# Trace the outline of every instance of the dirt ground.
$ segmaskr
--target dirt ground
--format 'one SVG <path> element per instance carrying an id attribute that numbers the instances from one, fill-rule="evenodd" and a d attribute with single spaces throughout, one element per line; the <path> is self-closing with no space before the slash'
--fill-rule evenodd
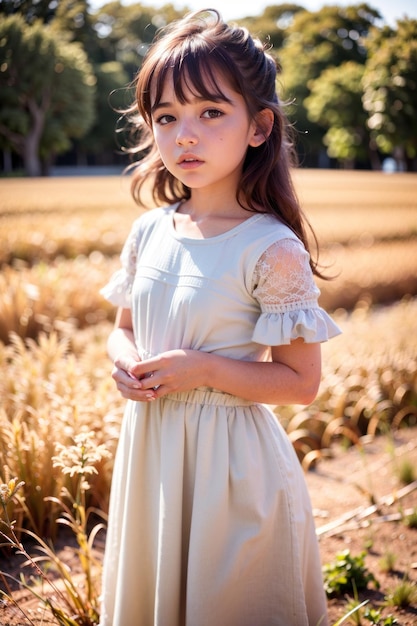
<path id="1" fill-rule="evenodd" d="M 335 445 L 331 451 L 331 457 L 322 460 L 306 476 L 314 511 L 322 561 L 327 564 L 333 561 L 337 553 L 348 549 L 353 557 L 366 550 L 365 565 L 378 581 L 379 589 L 370 584 L 365 592 L 359 592 L 359 600 L 369 600 L 369 606 L 381 611 L 380 621 L 371 622 L 362 618 L 361 624 L 366 625 L 373 623 L 383 625 L 386 617 L 393 616 L 399 626 L 417 626 L 417 602 L 403 609 L 384 605 L 384 599 L 404 578 L 417 583 L 417 529 L 409 528 L 404 522 L 404 516 L 417 511 L 417 480 L 406 486 L 398 480 L 398 473 L 406 461 L 417 472 L 417 428 L 400 430 L 394 437 L 378 437 L 373 440 L 364 440 L 362 449 L 354 448 L 345 450 Z M 36 601 L 29 593 L 16 591 L 14 596 L 29 615 L 36 626 L 43 626 L 54 623 L 39 612 Z M 3 604 L 0 608 L 0 625 L 5 626 L 25 626 L 31 622 L 22 618 L 17 608 Z M 330 625 L 346 614 L 346 597 L 328 600 Z M 60 557 L 65 559 L 70 567 L 74 564 L 74 549 L 63 545 Z M 390 553 L 395 558 L 392 571 L 385 573 L 380 561 Z M 18 575 L 18 561 L 6 563 L 8 571 Z M 0 568 L 5 570 L 4 557 L 0 557 Z M 102 554 L 104 539 L 99 542 L 98 549 Z"/>
<path id="2" fill-rule="evenodd" d="M 368 599 L 373 608 L 381 610 L 381 618 L 392 615 L 400 626 L 417 626 L 417 600 L 409 607 L 402 609 L 390 606 L 384 607 L 384 597 L 397 587 L 404 578 L 417 583 L 417 529 L 410 528 L 403 522 L 406 515 L 417 511 L 417 480 L 406 486 L 399 481 L 398 474 L 406 462 L 412 467 L 417 479 L 417 428 L 398 431 L 394 438 L 381 437 L 363 442 L 363 449 L 353 448 L 346 451 L 336 447 L 332 449 L 333 457 L 319 462 L 315 469 L 306 475 L 314 511 L 322 561 L 323 564 L 332 562 L 338 553 L 348 549 L 353 557 L 366 550 L 365 565 L 381 585 L 378 591 L 371 583 L 367 591 L 359 593 L 360 601 Z M 334 623 L 346 613 L 346 598 L 328 600 L 330 624 Z M 386 573 L 380 563 L 390 552 L 395 558 L 393 571 Z M 370 622 L 364 619 L 360 623 L 367 626 Z"/>

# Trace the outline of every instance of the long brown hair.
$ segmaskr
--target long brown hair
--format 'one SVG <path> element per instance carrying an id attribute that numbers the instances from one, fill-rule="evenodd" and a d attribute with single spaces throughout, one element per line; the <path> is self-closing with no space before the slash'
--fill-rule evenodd
<path id="1" fill-rule="evenodd" d="M 250 119 L 255 119 L 261 110 L 270 109 L 275 117 L 272 130 L 259 147 L 248 147 L 236 199 L 250 211 L 274 214 L 282 222 L 291 228 L 309 251 L 306 229 L 307 225 L 317 240 L 301 209 L 291 178 L 290 168 L 296 165 L 295 153 L 290 137 L 290 126 L 276 92 L 277 64 L 260 40 L 250 35 L 247 29 L 225 23 L 215 9 L 209 9 L 192 13 L 160 30 L 148 51 L 136 79 L 136 99 L 129 112 L 139 138 L 133 150 L 141 155 L 139 162 L 133 165 L 132 194 L 137 203 L 143 205 L 144 183 L 151 181 L 153 199 L 157 204 L 178 202 L 189 198 L 192 191 L 165 168 L 154 141 L 152 131 L 152 105 L 159 103 L 166 80 L 172 80 L 176 96 L 180 102 L 185 102 L 187 92 L 211 100 L 226 100 L 216 83 L 215 74 L 220 72 L 232 89 L 244 98 Z M 314 274 L 321 276 L 316 263 L 311 259 L 311 266 Z"/>

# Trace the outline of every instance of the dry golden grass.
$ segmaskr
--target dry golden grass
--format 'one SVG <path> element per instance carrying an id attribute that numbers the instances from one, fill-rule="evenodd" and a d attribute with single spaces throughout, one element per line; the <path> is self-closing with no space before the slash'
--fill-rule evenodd
<path id="1" fill-rule="evenodd" d="M 86 253 L 95 247 L 110 255 L 122 244 L 132 221 L 141 212 L 130 197 L 128 177 L 91 177 L 0 180 L 0 263 L 9 262 L 13 256 L 27 260 L 52 258 L 58 254 L 69 256 Z M 322 243 L 336 243 L 368 245 L 383 239 L 406 239 L 417 234 L 417 174 L 391 174 L 326 170 L 297 170 L 294 174 L 295 184 L 304 208 Z"/>
<path id="2" fill-rule="evenodd" d="M 47 496 L 58 498 L 65 483 L 62 473 L 53 466 L 52 458 L 56 453 L 56 444 L 71 445 L 77 433 L 94 431 L 97 444 L 105 443 L 110 451 L 114 453 L 122 409 L 122 404 L 109 375 L 109 365 L 105 350 L 105 336 L 110 330 L 105 324 L 100 331 L 91 328 L 87 337 L 81 333 L 78 339 L 82 347 L 69 339 L 59 339 L 55 333 L 40 335 L 38 343 L 30 340 L 24 343 L 18 336 L 12 336 L 12 343 L 6 346 L 0 343 L 0 366 L 3 374 L 0 380 L 0 468 L 7 466 L 10 476 L 17 476 L 24 481 L 25 508 L 17 507 L 17 515 L 27 528 L 32 529 L 40 536 L 54 532 L 56 508 L 52 502 L 44 500 Z M 106 511 L 109 489 L 111 463 L 104 463 L 99 468 L 99 475 L 92 477 L 92 489 L 89 503 Z"/>
<path id="3" fill-rule="evenodd" d="M 117 258 L 132 222 L 141 212 L 131 200 L 128 177 L 96 177 L 0 180 L 0 265 L 4 266 L 0 279 L 0 340 L 6 341 L 12 330 L 23 337 L 35 337 L 42 330 L 80 328 L 104 318 L 111 319 L 114 312 L 97 293 L 118 263 Z M 335 171 L 300 170 L 295 172 L 295 182 L 305 209 L 323 245 L 320 258 L 329 268 L 326 273 L 337 277 L 332 281 L 317 281 L 322 292 L 321 303 L 326 309 L 353 308 L 358 300 L 379 303 L 392 302 L 403 296 L 417 294 L 417 175 Z"/>
<path id="4" fill-rule="evenodd" d="M 328 452 L 334 442 L 343 440 L 350 445 L 359 443 L 362 436 L 373 436 L 379 433 L 386 433 L 409 424 L 417 425 L 417 298 L 403 301 L 389 307 L 369 309 L 365 303 L 350 314 L 342 311 L 334 316 L 344 333 L 322 346 L 323 358 L 323 371 L 321 387 L 314 403 L 308 407 L 279 407 L 277 411 L 303 464 L 306 469 Z"/>
<path id="5" fill-rule="evenodd" d="M 101 297 L 99 291 L 116 265 L 116 260 L 105 259 L 100 253 L 92 253 L 88 259 L 79 257 L 71 261 L 65 260 L 49 264 L 41 263 L 29 268 L 25 267 L 18 268 L 6 266 L 0 275 L 0 291 L 2 295 L 0 302 L 0 341 L 7 342 L 10 333 L 14 332 L 22 338 L 36 338 L 41 331 L 49 332 L 53 330 L 58 331 L 61 336 L 68 336 L 77 329 L 96 324 L 105 319 L 111 319 L 115 309 Z"/>
<path id="6" fill-rule="evenodd" d="M 96 211 L 99 220 L 101 210 L 112 209 L 116 215 L 119 210 L 129 210 L 134 204 L 130 196 L 129 189 L 130 180 L 126 177 L 118 176 L 86 177 L 62 177 L 1 179 L 0 184 L 1 197 L 0 204 L 0 214 L 14 214 L 18 212 L 27 213 L 67 212 L 84 210 Z"/>
<path id="7" fill-rule="evenodd" d="M 2 246 L 0 252 L 0 264 L 11 264 L 17 261 L 23 261 L 29 265 L 43 261 L 47 262 L 59 258 L 74 258 L 80 255 L 87 255 L 96 250 L 100 250 L 107 255 L 114 255 L 119 253 L 122 243 L 125 238 L 131 223 L 136 218 L 136 213 L 126 210 L 122 215 L 123 219 L 115 221 L 115 210 L 102 210 L 99 215 L 94 211 L 88 209 L 84 211 L 72 211 L 66 214 L 61 212 L 50 212 L 45 214 L 35 213 L 19 213 L 0 217 L 1 230 L 0 239 Z"/>
<path id="8" fill-rule="evenodd" d="M 0 265 L 18 259 L 31 264 L 42 260 L 47 261 L 58 257 L 73 258 L 78 255 L 88 254 L 94 250 L 102 250 L 107 254 L 117 254 L 126 236 L 130 225 L 139 212 L 130 195 L 129 188 L 129 181 L 122 177 L 92 177 L 21 179 L 0 180 Z"/>
<path id="9" fill-rule="evenodd" d="M 417 238 L 412 237 L 408 239 L 389 241 L 384 241 L 374 244 L 359 246 L 345 246 L 337 244 L 322 251 L 320 260 L 326 268 L 325 273 L 336 278 L 330 281 L 317 280 L 318 285 L 322 292 L 320 302 L 324 308 L 332 311 L 339 308 L 353 309 L 359 300 L 365 300 L 371 303 L 389 303 L 400 299 L 405 295 L 412 295 L 417 294 Z"/>
<path id="10" fill-rule="evenodd" d="M 377 241 L 386 238 L 408 238 L 411 234 L 417 236 L 417 174 L 367 172 L 330 170 L 297 170 L 294 174 L 295 185 L 301 202 L 313 226 L 317 231 L 322 241 L 344 243 Z"/>

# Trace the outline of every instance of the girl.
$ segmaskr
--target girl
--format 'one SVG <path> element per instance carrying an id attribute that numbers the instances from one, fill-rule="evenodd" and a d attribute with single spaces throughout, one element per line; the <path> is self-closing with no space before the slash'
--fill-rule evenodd
<path id="1" fill-rule="evenodd" d="M 141 202 L 144 181 L 151 181 L 156 205 L 166 205 L 143 214 L 134 224 L 122 253 L 123 267 L 102 291 L 120 309 L 107 346 L 114 365 L 112 376 L 127 403 L 114 470 L 104 570 L 102 626 L 297 626 L 327 624 L 319 555 L 309 499 L 297 457 L 283 429 L 270 409 L 263 404 L 311 403 L 320 381 L 320 343 L 340 331 L 318 304 L 313 274 L 318 272 L 309 257 L 302 215 L 291 184 L 289 147 L 284 116 L 275 91 L 276 67 L 273 60 L 245 29 L 225 24 L 215 10 L 194 13 L 166 28 L 150 48 L 137 78 L 135 113 L 141 139 L 138 149 L 146 154 L 135 171 L 132 186 L 135 199 Z"/>

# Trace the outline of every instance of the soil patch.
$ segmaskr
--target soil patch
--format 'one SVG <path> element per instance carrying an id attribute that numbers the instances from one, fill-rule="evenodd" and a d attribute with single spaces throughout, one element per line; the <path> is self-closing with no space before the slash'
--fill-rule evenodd
<path id="1" fill-rule="evenodd" d="M 405 486 L 398 478 L 406 464 L 414 470 L 414 477 L 417 478 L 417 428 L 399 430 L 395 435 L 387 437 L 379 436 L 373 439 L 362 438 L 362 448 L 356 447 L 344 450 L 336 445 L 332 450 L 332 457 L 319 462 L 314 470 L 307 473 L 306 477 L 314 511 L 322 561 L 323 564 L 333 562 L 336 554 L 348 549 L 353 557 L 366 551 L 365 565 L 377 580 L 380 586 L 379 591 L 370 584 L 368 589 L 358 594 L 361 601 L 369 599 L 369 605 L 382 612 L 380 617 L 392 615 L 400 626 L 417 625 L 417 602 L 404 609 L 384 605 L 385 597 L 405 579 L 417 583 L 417 529 L 410 528 L 403 522 L 407 515 L 417 511 L 417 480 Z M 329 599 L 328 606 L 330 622 L 332 625 L 346 613 L 346 598 Z M 389 554 L 394 560 L 392 571 L 386 572 L 383 563 Z M 369 624 L 369 620 L 362 620 L 360 624 Z"/>

